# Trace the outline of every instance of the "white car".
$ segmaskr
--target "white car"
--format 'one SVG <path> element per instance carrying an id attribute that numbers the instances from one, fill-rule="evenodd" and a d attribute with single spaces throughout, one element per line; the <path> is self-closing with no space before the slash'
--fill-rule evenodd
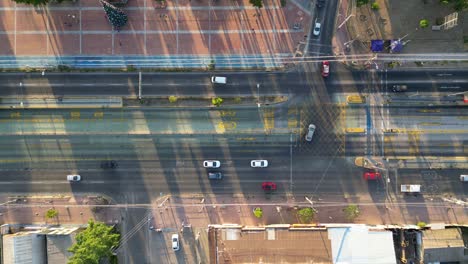
<path id="1" fill-rule="evenodd" d="M 174 251 L 178 251 L 180 249 L 179 242 L 179 235 L 177 234 L 173 234 L 171 239 L 172 243 L 172 248 Z"/>
<path id="2" fill-rule="evenodd" d="M 306 142 L 307 141 L 311 141 L 314 134 L 316 128 L 315 125 L 311 124 L 310 124 L 308 128 L 308 132 L 305 137 Z"/>
<path id="3" fill-rule="evenodd" d="M 321 23 L 317 22 L 316 21 L 313 32 L 314 36 L 319 36 L 320 34 L 321 27 Z"/>
<path id="4" fill-rule="evenodd" d="M 206 160 L 203 162 L 203 166 L 206 168 L 219 168 L 221 164 L 220 161 L 216 160 Z"/>
<path id="5" fill-rule="evenodd" d="M 251 163 L 251 167 L 254 168 L 263 168 L 268 167 L 268 161 L 266 160 L 252 160 Z"/>
<path id="6" fill-rule="evenodd" d="M 77 182 L 81 180 L 81 176 L 79 175 L 67 175 L 67 180 L 71 182 Z"/>

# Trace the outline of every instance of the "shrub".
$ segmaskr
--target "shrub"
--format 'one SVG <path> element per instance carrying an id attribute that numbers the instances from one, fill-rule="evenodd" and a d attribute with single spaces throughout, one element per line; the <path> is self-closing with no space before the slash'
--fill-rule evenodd
<path id="1" fill-rule="evenodd" d="M 369 3 L 369 0 L 357 0 L 357 6 L 360 7 L 361 6 Z"/>
<path id="2" fill-rule="evenodd" d="M 219 97 L 215 97 L 217 98 L 212 98 L 212 104 L 218 107 L 223 103 L 223 99 Z"/>
<path id="3" fill-rule="evenodd" d="M 420 20 L 419 24 L 421 28 L 425 28 L 429 26 L 429 21 L 427 19 L 424 19 Z"/>
<path id="4" fill-rule="evenodd" d="M 379 10 L 380 8 L 378 3 L 374 2 L 373 4 L 372 2 L 371 9 L 375 10 Z"/>
<path id="5" fill-rule="evenodd" d="M 49 209 L 46 213 L 46 217 L 50 219 L 53 218 L 54 218 L 58 216 L 58 211 L 54 209 L 50 208 L 52 209 Z"/>
<path id="6" fill-rule="evenodd" d="M 179 99 L 175 96 L 169 96 L 169 102 L 172 103 L 176 103 L 178 100 Z"/>
<path id="7" fill-rule="evenodd" d="M 437 17 L 436 20 L 435 24 L 439 26 L 443 24 L 444 24 L 444 18 L 440 17 Z"/>
<path id="8" fill-rule="evenodd" d="M 359 206 L 354 204 L 350 204 L 352 205 L 349 205 L 344 209 L 343 210 L 347 219 L 352 221 L 353 220 L 359 216 L 360 214 Z"/>
<path id="9" fill-rule="evenodd" d="M 280 0 L 281 6 L 281 7 L 285 7 L 287 2 L 285 1 L 287 0 Z"/>
<path id="10" fill-rule="evenodd" d="M 235 97 L 234 99 L 234 103 L 238 103 L 237 104 L 241 103 L 242 100 L 241 97 Z"/>
<path id="11" fill-rule="evenodd" d="M 417 223 L 417 226 L 421 228 L 424 228 L 427 224 L 425 222 L 421 221 Z"/>
<path id="12" fill-rule="evenodd" d="M 263 212 L 261 208 L 259 207 L 255 208 L 253 211 L 253 215 L 254 213 L 255 217 L 260 218 L 263 216 Z"/>
<path id="13" fill-rule="evenodd" d="M 214 70 L 215 68 L 215 61 L 213 60 L 212 59 L 208 65 L 208 70 Z"/>
<path id="14" fill-rule="evenodd" d="M 313 208 L 303 208 L 297 212 L 297 214 L 299 218 L 302 223 L 307 223 L 311 221 L 315 216 L 316 212 Z"/>

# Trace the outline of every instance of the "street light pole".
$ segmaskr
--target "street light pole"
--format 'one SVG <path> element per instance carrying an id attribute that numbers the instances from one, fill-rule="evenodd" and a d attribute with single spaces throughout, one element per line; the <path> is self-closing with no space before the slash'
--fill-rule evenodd
<path id="1" fill-rule="evenodd" d="M 339 30 L 351 17 L 355 16 L 356 15 L 352 14 L 348 16 L 338 27 Z"/>
<path id="2" fill-rule="evenodd" d="M 257 95 L 258 99 L 257 100 L 257 105 L 259 109 L 260 107 L 261 104 L 260 103 L 260 96 L 259 91 L 260 85 L 261 84 L 257 83 Z"/>

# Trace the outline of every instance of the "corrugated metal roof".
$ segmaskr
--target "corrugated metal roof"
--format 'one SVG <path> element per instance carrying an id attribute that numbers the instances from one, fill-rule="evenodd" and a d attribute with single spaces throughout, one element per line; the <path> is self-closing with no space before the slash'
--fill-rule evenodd
<path id="1" fill-rule="evenodd" d="M 449 229 L 435 230 L 423 230 L 423 243 L 424 249 L 436 248 L 459 247 L 464 247 L 464 244 L 462 236 L 461 229 L 457 228 L 447 228 Z"/>
<path id="2" fill-rule="evenodd" d="M 353 263 L 360 264 L 386 264 L 397 263 L 393 242 L 392 232 L 383 230 L 379 231 L 370 230 L 366 225 L 356 225 L 354 226 L 339 228 L 329 228 L 328 231 L 330 240 L 332 244 L 333 262 L 339 264 L 349 264 Z"/>

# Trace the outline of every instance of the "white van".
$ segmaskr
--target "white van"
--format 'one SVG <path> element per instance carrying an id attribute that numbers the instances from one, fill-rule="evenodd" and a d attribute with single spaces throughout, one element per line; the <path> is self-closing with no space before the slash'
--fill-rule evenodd
<path id="1" fill-rule="evenodd" d="M 216 76 L 212 76 L 211 78 L 211 82 L 214 84 L 226 84 L 227 82 L 227 78 L 225 77 Z"/>
<path id="2" fill-rule="evenodd" d="M 464 182 L 468 182 L 468 175 L 460 175 L 460 181 Z"/>

